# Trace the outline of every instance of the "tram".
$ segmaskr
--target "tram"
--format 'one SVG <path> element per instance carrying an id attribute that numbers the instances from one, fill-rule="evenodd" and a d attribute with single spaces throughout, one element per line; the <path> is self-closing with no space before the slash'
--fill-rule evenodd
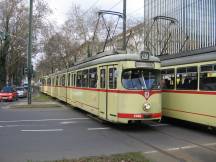
<path id="1" fill-rule="evenodd" d="M 216 47 L 211 48 L 182 53 L 183 54 L 164 56 L 161 57 L 161 65 L 162 67 L 161 74 L 163 86 L 162 95 L 162 112 L 163 116 L 179 119 L 208 126 L 212 127 L 216 127 L 216 103 L 215 105 L 216 97 Z"/>
<path id="2" fill-rule="evenodd" d="M 83 61 L 76 63 L 73 67 L 42 77 L 41 82 L 42 84 L 40 88 L 41 92 L 63 101 L 73 106 L 84 110 L 104 120 L 115 123 L 131 123 L 146 120 L 155 120 L 159 121 L 161 118 L 161 101 L 160 78 L 160 62 L 159 58 L 150 55 L 146 51 L 139 54 L 117 54 L 109 51 L 90 57 Z"/>

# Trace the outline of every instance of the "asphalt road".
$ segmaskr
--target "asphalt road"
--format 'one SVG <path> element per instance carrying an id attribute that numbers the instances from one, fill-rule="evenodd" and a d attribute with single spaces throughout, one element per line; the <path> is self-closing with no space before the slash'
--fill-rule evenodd
<path id="1" fill-rule="evenodd" d="M 195 127 L 190 127 L 186 125 L 166 123 L 157 123 L 149 122 L 143 125 L 135 126 L 105 124 L 91 118 L 84 112 L 65 106 L 65 108 L 41 109 L 34 109 L 30 110 L 26 109 L 8 109 L 4 107 L 9 103 L 0 103 L 0 162 L 24 162 L 28 160 L 54 160 L 66 158 L 75 158 L 84 156 L 105 155 L 120 153 L 142 151 L 146 156 L 154 161 L 163 162 L 216 162 L 216 137 L 214 132 L 209 131 Z"/>

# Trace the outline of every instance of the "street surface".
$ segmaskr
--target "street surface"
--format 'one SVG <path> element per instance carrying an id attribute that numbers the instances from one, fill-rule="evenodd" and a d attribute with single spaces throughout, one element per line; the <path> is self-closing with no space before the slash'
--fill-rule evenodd
<path id="1" fill-rule="evenodd" d="M 216 162 L 216 137 L 214 132 L 185 125 L 175 124 L 174 125 L 169 122 L 158 123 L 150 122 L 144 125 L 136 126 L 105 124 L 91 118 L 84 112 L 78 109 L 74 109 L 66 105 L 62 108 L 30 109 L 8 109 L 8 107 L 12 103 L 0 103 L 0 162 L 24 162 L 28 160 L 54 160 L 66 158 L 75 158 L 84 156 L 103 155 L 131 152 L 136 152 L 140 151 L 144 153 L 146 157 L 154 161 L 163 162 Z"/>

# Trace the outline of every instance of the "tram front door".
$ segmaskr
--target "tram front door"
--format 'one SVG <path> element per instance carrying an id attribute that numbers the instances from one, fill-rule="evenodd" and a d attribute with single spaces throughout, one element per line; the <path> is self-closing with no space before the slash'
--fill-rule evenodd
<path id="1" fill-rule="evenodd" d="M 117 107 L 117 93 L 112 93 L 110 92 L 114 92 L 117 87 L 117 75 L 116 70 L 117 72 L 117 66 L 115 65 L 110 65 L 108 66 L 102 66 L 100 67 L 99 78 L 100 84 L 99 82 L 100 87 L 99 96 L 99 116 L 104 119 L 109 120 L 114 120 L 115 117 L 116 119 Z"/>
<path id="2" fill-rule="evenodd" d="M 102 66 L 100 67 L 99 76 L 99 84 L 100 88 L 99 95 L 99 114 L 100 118 L 107 119 L 107 96 L 108 98 L 107 94 L 108 96 L 107 91 L 107 79 L 108 81 L 107 77 L 108 79 L 107 74 L 107 66 Z"/>

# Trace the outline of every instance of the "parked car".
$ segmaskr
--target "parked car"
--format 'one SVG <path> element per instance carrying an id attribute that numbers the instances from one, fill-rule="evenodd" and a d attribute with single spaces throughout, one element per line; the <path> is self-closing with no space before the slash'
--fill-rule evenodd
<path id="1" fill-rule="evenodd" d="M 27 97 L 27 90 L 23 87 L 17 87 L 16 90 L 18 97 L 21 97 L 19 98 L 23 97 L 22 98 Z"/>
<path id="2" fill-rule="evenodd" d="M 3 88 L 0 93 L 0 101 L 12 101 L 17 100 L 18 97 L 17 94 L 16 90 L 11 86 L 7 86 L 3 87 Z"/>

